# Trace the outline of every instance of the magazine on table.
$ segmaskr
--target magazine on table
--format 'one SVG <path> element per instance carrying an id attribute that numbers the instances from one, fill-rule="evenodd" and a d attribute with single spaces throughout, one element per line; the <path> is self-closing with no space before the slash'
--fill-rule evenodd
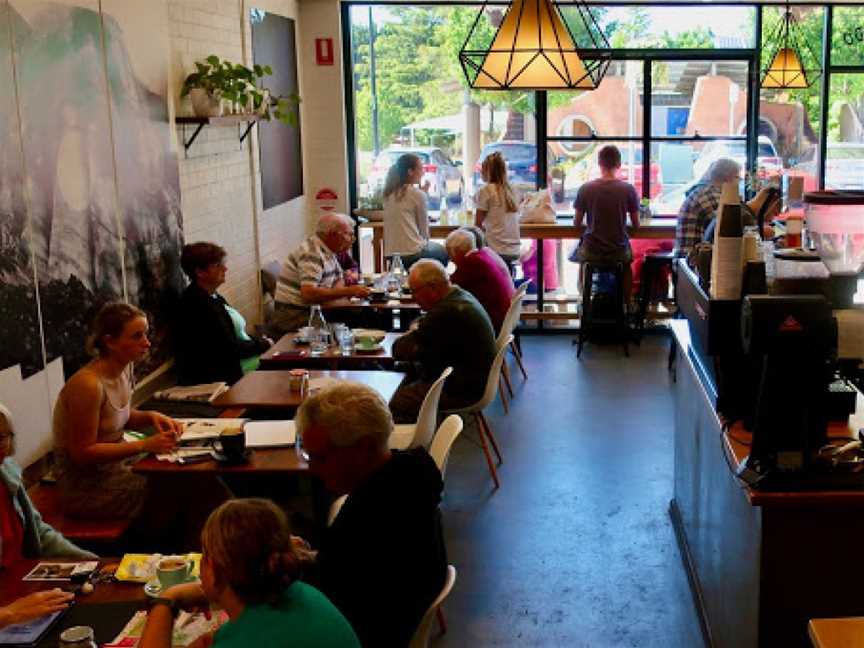
<path id="1" fill-rule="evenodd" d="M 183 424 L 183 432 L 180 438 L 181 443 L 199 442 L 217 439 L 222 434 L 224 430 L 234 428 L 242 428 L 248 419 L 242 418 L 178 418 L 177 420 Z"/>
<path id="2" fill-rule="evenodd" d="M 193 612 L 181 611 L 176 618 L 173 629 L 171 644 L 172 648 L 183 648 L 191 644 L 204 634 L 213 633 L 224 623 L 229 619 L 224 611 L 204 612 Z M 137 611 L 112 642 L 104 644 L 103 648 L 135 648 L 140 641 L 147 618 L 147 611 Z"/>
<path id="3" fill-rule="evenodd" d="M 89 574 L 97 569 L 98 561 L 69 562 L 49 562 L 45 561 L 37 564 L 23 579 L 25 581 L 61 581 L 70 580 L 73 576 L 77 576 L 83 574 Z"/>
<path id="4" fill-rule="evenodd" d="M 153 397 L 160 400 L 205 402 L 211 402 L 230 388 L 224 381 L 205 384 L 188 386 L 176 386 L 155 392 Z"/>

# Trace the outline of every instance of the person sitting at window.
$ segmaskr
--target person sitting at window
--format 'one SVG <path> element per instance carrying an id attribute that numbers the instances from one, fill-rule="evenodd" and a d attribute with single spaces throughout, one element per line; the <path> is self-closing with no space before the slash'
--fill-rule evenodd
<path id="1" fill-rule="evenodd" d="M 446 246 L 449 257 L 456 266 L 456 270 L 450 277 L 452 283 L 470 292 L 483 306 L 490 318 L 496 333 L 500 330 L 507 313 L 515 290 L 509 273 L 499 267 L 492 256 L 493 251 L 489 248 L 476 249 L 475 240 L 471 233 L 463 229 L 450 232 L 446 240 Z"/>
<path id="2" fill-rule="evenodd" d="M 226 612 L 230 619 L 212 635 L 204 635 L 193 646 L 220 648 L 273 648 L 290 645 L 300 648 L 359 648 L 360 644 L 348 621 L 321 592 L 299 580 L 299 561 L 292 548 L 292 541 L 285 514 L 270 501 L 261 499 L 240 499 L 226 502 L 209 516 L 201 536 L 202 552 L 200 582 L 173 586 L 154 598 L 138 648 L 171 648 L 175 615 L 180 610 L 212 605 Z"/>
<path id="3" fill-rule="evenodd" d="M 494 330 L 489 316 L 475 297 L 465 290 L 452 284 L 444 267 L 436 260 L 424 259 L 416 263 L 409 273 L 409 283 L 416 302 L 427 312 L 418 320 L 416 328 L 395 340 L 392 350 L 394 359 L 413 363 L 412 369 L 392 397 L 390 406 L 397 423 L 415 423 L 427 391 L 447 366 L 453 367 L 453 372 L 445 382 L 440 402 L 440 410 L 455 409 L 472 404 L 482 396 L 496 352 Z"/>
<path id="4" fill-rule="evenodd" d="M 407 646 L 426 610 L 439 593 L 446 579 L 447 563 L 439 506 L 443 485 L 441 474 L 424 448 L 405 451 L 389 451 L 388 442 L 394 423 L 386 403 L 373 388 L 344 380 L 307 397 L 296 414 L 297 431 L 309 456 L 309 468 L 334 495 L 348 495 L 333 523 L 326 530 L 311 570 L 322 590 L 351 622 L 363 646 L 387 648 Z M 311 557 L 303 540 L 297 540 L 303 554 Z"/>
<path id="5" fill-rule="evenodd" d="M 433 258 L 445 265 L 448 261 L 446 252 L 442 245 L 429 241 L 429 222 L 427 210 L 427 194 L 430 185 L 427 179 L 419 189 L 415 185 L 420 184 L 424 173 L 422 161 L 417 155 L 407 153 L 400 156 L 388 172 L 383 190 L 384 204 L 384 254 L 388 257 L 399 253 L 407 270 L 420 258 Z"/>
<path id="6" fill-rule="evenodd" d="M 197 537 L 206 515 L 231 494 L 216 478 L 202 477 L 187 489 L 177 490 L 168 482 L 156 480 L 152 483 L 131 469 L 144 453 L 168 453 L 175 447 L 183 424 L 156 412 L 138 410 L 131 406 L 133 390 L 133 363 L 142 360 L 150 348 L 147 317 L 141 310 L 129 304 L 114 302 L 105 305 L 95 317 L 87 346 L 94 359 L 74 374 L 60 391 L 54 409 L 53 424 L 55 472 L 62 511 L 68 516 L 88 519 L 135 518 L 130 536 L 138 542 L 157 539 L 164 549 L 172 539 L 185 548 Z M 142 440 L 124 441 L 124 429 L 140 430 L 151 427 L 156 431 Z M 170 533 L 176 529 L 181 530 L 174 539 Z"/>
<path id="7" fill-rule="evenodd" d="M 580 227 L 587 215 L 587 226 L 578 246 L 570 260 L 581 263 L 604 264 L 620 262 L 624 265 L 622 292 L 627 305 L 632 291 L 632 277 L 631 264 L 633 257 L 626 228 L 628 214 L 633 228 L 639 228 L 639 199 L 634 186 L 617 178 L 617 172 L 621 166 L 621 152 L 615 145 L 602 146 L 598 154 L 598 161 L 601 177 L 584 184 L 579 188 L 574 204 L 575 213 L 574 226 Z"/>
<path id="8" fill-rule="evenodd" d="M 11 412 L 0 403 L 0 569 L 7 568 L 25 558 L 60 558 L 93 559 L 95 555 L 76 546 L 43 520 L 31 501 L 23 484 L 21 469 L 11 457 L 14 453 L 16 432 Z"/>
<path id="9" fill-rule="evenodd" d="M 367 297 L 370 290 L 364 286 L 346 284 L 337 255 L 348 250 L 354 241 L 354 223 L 347 215 L 326 212 L 319 220 L 315 233 L 306 239 L 284 262 L 277 284 L 275 302 L 274 327 L 282 333 L 297 330 L 308 322 L 310 304 L 322 303 L 344 297 Z"/>
<path id="10" fill-rule="evenodd" d="M 483 228 L 487 235 L 489 246 L 499 254 L 510 267 L 519 259 L 520 249 L 520 227 L 518 209 L 515 195 L 508 181 L 506 162 L 501 153 L 496 151 L 485 158 L 481 166 L 481 174 L 483 181 L 487 183 L 477 193 L 474 200 L 476 208 L 475 215 L 476 225 Z"/>
<path id="11" fill-rule="evenodd" d="M 739 183 L 741 174 L 741 165 L 737 162 L 726 157 L 714 161 L 700 180 L 687 191 L 678 215 L 676 229 L 675 256 L 687 256 L 698 243 L 702 242 L 710 225 L 714 220 L 719 205 L 723 184 L 730 182 Z M 767 188 L 762 190 L 750 201 L 744 204 L 744 225 L 756 225 L 756 214 L 763 206 L 771 191 Z M 780 200 L 768 206 L 766 212 L 766 223 L 770 221 L 779 210 Z M 774 233 L 766 226 L 766 234 L 771 237 Z"/>
<path id="12" fill-rule="evenodd" d="M 184 245 L 181 256 L 181 267 L 191 282 L 182 295 L 176 320 L 177 324 L 176 355 L 178 385 L 193 385 L 217 382 L 234 383 L 246 373 L 257 368 L 260 355 L 274 343 L 268 338 L 249 335 L 246 330 L 246 323 L 241 313 L 230 306 L 217 291 L 226 279 L 226 251 L 220 246 L 206 242 Z"/>

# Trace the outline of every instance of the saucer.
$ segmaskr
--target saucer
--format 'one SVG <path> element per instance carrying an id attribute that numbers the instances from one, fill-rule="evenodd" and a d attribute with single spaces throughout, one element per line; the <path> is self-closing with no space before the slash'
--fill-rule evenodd
<path id="1" fill-rule="evenodd" d="M 251 456 L 251 449 L 247 448 L 244 452 L 242 456 L 236 457 L 230 457 L 214 449 L 211 452 L 213 459 L 220 463 L 227 465 L 240 465 L 248 462 L 248 461 Z"/>
<path id="2" fill-rule="evenodd" d="M 383 345 L 379 343 L 372 346 L 367 346 L 355 345 L 355 353 L 376 353 L 384 349 Z"/>
<path id="3" fill-rule="evenodd" d="M 164 590 L 161 584 L 156 577 L 154 577 L 146 583 L 143 587 L 145 594 L 151 597 L 159 597 Z M 199 578 L 193 577 L 189 577 L 180 583 L 181 584 L 197 582 Z"/>

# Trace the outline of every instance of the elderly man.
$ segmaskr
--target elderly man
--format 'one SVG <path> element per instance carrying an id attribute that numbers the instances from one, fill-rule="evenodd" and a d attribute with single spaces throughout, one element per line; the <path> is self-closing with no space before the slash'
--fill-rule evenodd
<path id="1" fill-rule="evenodd" d="M 491 319 L 495 333 L 499 332 L 505 318 L 515 291 L 512 279 L 505 267 L 499 266 L 490 247 L 477 249 L 475 237 L 463 228 L 450 233 L 446 240 L 447 253 L 456 266 L 456 271 L 450 276 L 451 282 L 471 293 L 484 308 Z"/>
<path id="2" fill-rule="evenodd" d="M 446 367 L 453 366 L 453 372 L 445 382 L 439 407 L 443 410 L 460 408 L 477 401 L 483 394 L 490 369 L 496 353 L 495 336 L 490 318 L 478 301 L 467 291 L 452 285 L 445 269 L 438 261 L 426 259 L 416 262 L 409 275 L 409 283 L 416 301 L 426 313 L 418 322 L 414 330 L 400 337 L 392 346 L 395 360 L 414 362 L 415 372 L 406 377 L 391 400 L 390 406 L 397 423 L 411 423 L 416 421 L 425 394 Z"/>
<path id="3" fill-rule="evenodd" d="M 354 241 L 353 220 L 342 214 L 328 213 L 321 216 L 314 234 L 306 239 L 284 262 L 277 284 L 275 298 L 275 328 L 282 332 L 296 330 L 307 323 L 310 304 L 321 303 L 340 298 L 356 296 L 365 297 L 370 291 L 364 286 L 346 285 L 337 255 L 349 249 Z"/>
<path id="4" fill-rule="evenodd" d="M 295 422 L 312 471 L 334 495 L 348 494 L 340 512 L 325 533 L 312 569 L 313 580 L 351 623 L 363 646 L 386 648 L 407 646 L 426 609 L 440 592 L 446 576 L 447 563 L 439 506 L 444 482 L 434 462 L 422 448 L 404 452 L 388 450 L 388 440 L 394 424 L 386 403 L 376 391 L 359 383 L 339 382 L 308 397 L 298 410 Z M 307 554 L 303 542 L 297 539 L 301 555 Z"/>
<path id="5" fill-rule="evenodd" d="M 739 182 L 741 167 L 736 161 L 726 158 L 721 158 L 713 162 L 701 180 L 687 191 L 678 215 L 675 250 L 676 256 L 687 256 L 698 243 L 702 242 L 708 228 L 714 219 L 719 203 L 723 184 L 729 182 Z M 745 204 L 745 224 L 752 225 L 756 223 L 755 215 L 759 212 L 770 195 L 770 190 L 766 188 L 759 192 L 752 200 Z M 766 222 L 770 221 L 779 209 L 780 202 L 777 200 L 768 206 L 766 212 Z"/>

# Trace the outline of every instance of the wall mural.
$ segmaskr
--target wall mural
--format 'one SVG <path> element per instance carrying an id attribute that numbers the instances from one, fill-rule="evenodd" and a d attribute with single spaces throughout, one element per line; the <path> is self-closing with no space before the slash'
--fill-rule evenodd
<path id="1" fill-rule="evenodd" d="M 61 357 L 66 378 L 88 360 L 83 349 L 88 325 L 95 311 L 106 301 L 126 298 L 149 313 L 155 348 L 149 361 L 137 371 L 144 375 L 168 356 L 166 302 L 183 286 L 178 260 L 182 239 L 178 169 L 167 112 L 168 47 L 153 42 L 168 33 L 164 2 L 130 3 L 123 0 L 66 0 L 47 2 L 0 0 L 0 87 L 15 89 L 0 99 L 0 370 L 19 364 L 24 377 L 43 368 L 43 349 L 48 362 Z"/>

